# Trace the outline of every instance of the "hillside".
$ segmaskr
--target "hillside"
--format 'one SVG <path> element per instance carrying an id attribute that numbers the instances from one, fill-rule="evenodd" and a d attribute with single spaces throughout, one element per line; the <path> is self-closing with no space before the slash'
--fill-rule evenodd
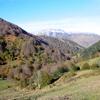
<path id="1" fill-rule="evenodd" d="M 36 36 L 29 33 L 25 31 L 16 25 L 13 24 L 2 19 L 0 19 L 0 100 L 9 100 L 13 99 L 20 100 L 50 100 L 48 99 L 57 100 L 77 100 L 77 99 L 81 100 L 86 99 L 90 100 L 95 96 L 96 99 L 100 98 L 98 94 L 100 90 L 99 88 L 100 84 L 99 77 L 100 79 L 100 70 L 99 72 L 100 66 L 100 41 L 96 43 L 90 47 L 86 49 L 85 49 L 76 43 L 71 41 L 71 40 L 59 38 L 50 37 L 46 36 Z M 79 61 L 82 59 L 82 62 Z M 79 60 L 77 59 L 79 56 Z"/>
<path id="2" fill-rule="evenodd" d="M 80 54 L 83 59 L 89 59 L 94 58 L 100 56 L 100 41 L 98 41 L 98 42 L 94 44 L 86 49 Z"/>
<path id="3" fill-rule="evenodd" d="M 67 39 L 61 39 L 48 36 L 41 36 L 42 39 L 48 43 L 50 44 L 48 45 L 50 45 L 54 48 L 56 48 L 62 52 L 64 54 L 70 57 L 71 57 L 82 50 L 83 49 L 85 49 L 83 47 L 74 42 Z"/>
<path id="4" fill-rule="evenodd" d="M 88 47 L 92 45 L 100 40 L 100 36 L 96 34 L 90 33 L 68 33 L 62 30 L 58 29 L 59 30 L 55 29 L 52 29 L 48 30 L 44 30 L 40 32 L 36 33 L 39 35 L 52 37 L 60 39 L 65 39 L 73 41 L 82 46 L 87 48 Z"/>
<path id="5" fill-rule="evenodd" d="M 6 90 L 0 91 L 0 99 L 3 100 L 14 100 L 12 99 L 21 100 L 99 100 L 100 96 L 99 94 L 100 92 L 100 79 L 99 81 L 100 77 L 100 71 L 94 70 L 88 70 L 84 71 L 78 72 L 73 75 L 69 77 L 68 73 L 65 73 L 59 80 L 58 79 L 59 83 L 56 83 L 46 87 L 40 90 L 35 91 L 23 90 L 8 89 Z M 12 93 L 13 91 L 13 95 Z"/>
<path id="6" fill-rule="evenodd" d="M 62 48 L 63 48 L 65 44 L 57 40 L 57 42 L 55 42 L 56 40 L 54 39 L 47 41 L 38 36 L 35 36 L 30 34 L 19 27 L 18 26 L 6 21 L 2 19 L 0 19 L 0 78 L 5 79 L 13 79 L 17 81 L 18 81 L 21 86 L 22 87 L 26 87 L 28 86 L 34 88 L 38 87 L 40 88 L 48 84 L 49 84 L 59 78 L 61 76 L 57 76 L 57 78 L 53 79 L 53 73 L 60 67 L 62 67 L 62 63 L 67 60 L 71 60 L 72 55 L 73 57 L 74 51 L 76 54 L 79 50 L 80 52 L 81 47 L 75 43 L 67 41 L 67 43 L 66 41 L 68 47 L 62 51 L 64 49 L 60 49 Z M 60 45 L 60 48 L 57 46 L 53 46 L 58 42 L 58 44 L 56 45 Z M 65 71 L 66 71 L 65 67 L 60 70 Z M 53 43 L 54 43 L 54 45 L 50 45 Z M 66 50 L 68 52 L 65 54 Z M 50 42 L 51 41 L 53 42 Z"/>

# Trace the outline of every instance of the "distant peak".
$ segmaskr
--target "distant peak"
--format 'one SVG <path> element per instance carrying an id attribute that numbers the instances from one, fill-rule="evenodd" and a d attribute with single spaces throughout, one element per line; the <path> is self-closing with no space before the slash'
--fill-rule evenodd
<path id="1" fill-rule="evenodd" d="M 0 18 L 0 21 L 4 21 L 4 19 Z"/>
<path id="2" fill-rule="evenodd" d="M 61 29 L 45 29 L 47 30 L 42 30 L 42 32 L 54 32 L 61 33 L 65 33 L 65 31 Z"/>

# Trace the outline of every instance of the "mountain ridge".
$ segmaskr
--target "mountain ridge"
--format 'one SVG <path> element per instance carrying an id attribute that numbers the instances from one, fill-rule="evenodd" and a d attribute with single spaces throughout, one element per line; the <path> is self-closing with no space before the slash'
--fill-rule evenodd
<path id="1" fill-rule="evenodd" d="M 87 48 L 88 47 L 100 40 L 100 35 L 93 33 L 72 33 L 74 32 L 70 33 L 72 32 L 69 33 L 59 29 L 58 30 L 56 29 L 51 29 L 49 30 L 41 31 L 36 34 L 42 36 L 47 36 L 54 37 L 60 39 L 68 39 L 77 43 L 82 46 Z"/>
<path id="2" fill-rule="evenodd" d="M 50 44 L 50 42 L 46 41 L 40 37 L 38 36 L 32 35 L 16 25 L 9 22 L 1 19 L 0 22 L 0 67 L 0 74 L 1 78 L 6 79 L 13 79 L 16 81 L 20 82 L 20 85 L 23 87 L 29 86 L 32 84 L 36 87 L 44 86 L 48 84 L 50 84 L 50 82 L 54 81 L 52 75 L 55 71 L 64 66 L 62 66 L 62 63 L 66 62 L 64 61 L 69 61 L 73 55 L 73 52 L 75 52 L 78 50 L 73 50 L 73 47 L 68 46 L 65 51 L 72 51 L 66 53 L 61 49 L 64 44 L 62 41 L 58 42 L 59 40 L 56 41 L 59 43 L 55 46 L 57 46 L 57 48 L 53 45 L 51 45 L 53 42 Z M 37 78 L 42 78 L 43 75 L 43 77 L 42 82 L 38 83 Z M 75 44 L 76 45 L 75 48 L 76 49 L 80 50 L 81 48 L 79 45 Z M 73 42 L 70 42 L 69 45 L 74 44 Z M 54 42 L 55 44 L 55 39 L 52 39 Z M 58 79 L 61 76 L 57 76 Z M 31 82 L 32 83 L 27 83 L 27 82 Z M 78 45 L 79 47 L 79 48 L 77 47 Z M 69 56 L 70 55 L 72 56 Z M 39 75 L 41 76 L 38 76 Z"/>

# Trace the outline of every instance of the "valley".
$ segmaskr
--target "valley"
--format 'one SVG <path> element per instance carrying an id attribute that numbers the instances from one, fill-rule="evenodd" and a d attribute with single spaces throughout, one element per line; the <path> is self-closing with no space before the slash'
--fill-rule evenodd
<path id="1" fill-rule="evenodd" d="M 91 42 L 92 43 L 87 46 L 83 44 L 83 45 L 68 38 L 59 38 L 60 33 L 59 32 L 58 37 L 53 37 L 56 35 L 51 36 L 41 35 L 34 35 L 27 32 L 18 26 L 3 19 L 0 19 L 0 100 L 99 100 L 100 96 L 99 94 L 100 90 L 100 80 L 99 82 L 100 74 L 100 41 L 95 39 L 93 39 L 97 41 Z M 95 37 L 95 35 L 91 34 L 92 35 Z M 97 34 L 96 37 L 98 36 L 99 39 L 99 37 Z M 89 34 L 88 37 L 89 39 Z M 90 38 L 91 40 L 91 35 Z"/>

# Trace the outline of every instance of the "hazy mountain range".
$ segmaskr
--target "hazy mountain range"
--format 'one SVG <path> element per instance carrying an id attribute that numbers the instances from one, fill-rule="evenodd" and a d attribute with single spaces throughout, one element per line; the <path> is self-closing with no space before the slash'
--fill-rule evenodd
<path id="1" fill-rule="evenodd" d="M 62 30 L 58 29 L 51 29 L 49 30 L 44 30 L 40 32 L 37 33 L 37 35 L 39 35 L 53 37 L 61 39 L 68 39 L 73 41 L 84 47 L 88 47 L 100 40 L 100 35 L 95 34 L 91 33 L 68 33 Z"/>

